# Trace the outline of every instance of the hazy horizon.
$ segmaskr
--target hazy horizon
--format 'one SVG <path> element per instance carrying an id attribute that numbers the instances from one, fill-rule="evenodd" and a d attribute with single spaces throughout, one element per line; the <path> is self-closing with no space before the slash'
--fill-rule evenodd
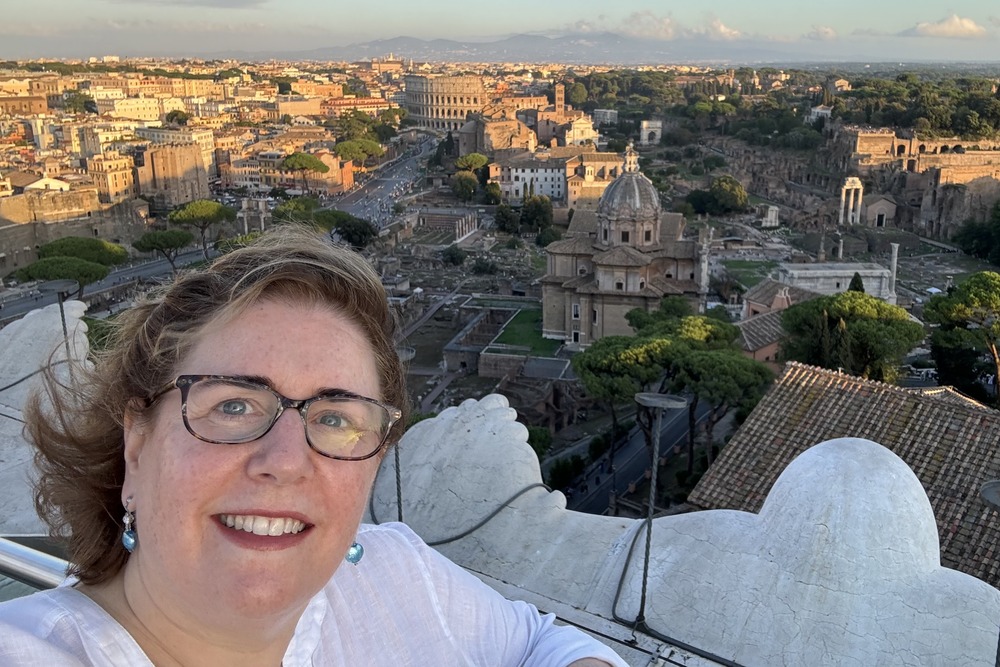
<path id="1" fill-rule="evenodd" d="M 729 54 L 767 54 L 788 61 L 841 61 L 1000 62 L 1000 8 L 991 10 L 980 0 L 955 0 L 946 9 L 931 0 L 916 0 L 906 3 L 867 3 L 856 0 L 816 9 L 788 0 L 761 0 L 756 4 L 719 0 L 664 11 L 648 0 L 622 0 L 613 6 L 591 0 L 569 3 L 508 0 L 501 9 L 486 7 L 451 15 L 438 0 L 417 5 L 396 0 L 360 5 L 340 1 L 292 0 L 36 0 L 29 19 L 24 12 L 0 21 L 0 59 L 77 58 L 111 55 L 126 57 L 209 57 L 230 53 L 294 53 L 406 36 L 424 40 L 443 39 L 486 43 L 517 34 L 582 37 L 608 32 L 653 44 L 683 62 L 687 50 L 701 54 L 717 50 L 722 61 L 735 58 Z M 689 59 L 706 60 L 704 54 Z"/>

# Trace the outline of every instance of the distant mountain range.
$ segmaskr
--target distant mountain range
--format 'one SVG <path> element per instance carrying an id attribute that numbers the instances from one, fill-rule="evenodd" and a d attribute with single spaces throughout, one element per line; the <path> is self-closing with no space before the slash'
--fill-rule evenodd
<path id="1" fill-rule="evenodd" d="M 453 62 L 506 62 L 626 65 L 688 63 L 739 64 L 843 60 L 843 54 L 803 53 L 801 44 L 780 44 L 758 40 L 713 41 L 705 39 L 650 40 L 604 32 L 551 37 L 521 34 L 490 42 L 459 41 L 442 39 L 428 40 L 404 37 L 302 51 L 217 53 L 212 56 L 246 59 L 345 61 L 365 60 L 393 53 L 398 57 L 420 61 Z"/>

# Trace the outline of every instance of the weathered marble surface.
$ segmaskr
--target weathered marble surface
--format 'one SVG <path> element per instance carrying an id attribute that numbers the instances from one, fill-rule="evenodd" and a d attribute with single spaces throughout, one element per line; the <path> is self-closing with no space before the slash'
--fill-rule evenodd
<path id="1" fill-rule="evenodd" d="M 22 436 L 22 410 L 29 392 L 39 386 L 39 375 L 31 375 L 49 363 L 55 363 L 59 373 L 65 373 L 65 349 L 58 305 L 51 305 L 30 313 L 0 330 L 0 387 L 5 387 L 29 376 L 33 376 L 0 392 L 0 487 L 3 491 L 0 501 L 0 534 L 45 534 L 47 529 L 34 512 L 30 479 L 33 469 L 32 458 L 33 452 Z M 70 343 L 71 356 L 75 359 L 84 359 L 89 349 L 86 337 L 86 325 L 81 321 L 87 307 L 79 301 L 67 301 L 64 306 Z"/>
<path id="2" fill-rule="evenodd" d="M 936 523 L 925 493 L 910 469 L 885 447 L 866 440 L 847 438 L 820 443 L 797 458 L 778 479 L 760 513 L 709 511 L 655 519 L 646 618 L 650 627 L 672 638 L 745 665 L 994 665 L 1000 629 L 1000 591 L 977 579 L 940 566 Z M 496 517 L 468 536 L 437 548 L 465 567 L 609 619 L 631 539 L 640 530 L 616 612 L 629 620 L 638 614 L 644 541 L 641 522 L 566 511 L 563 494 L 534 488 L 509 503 Z M 470 400 L 410 429 L 400 445 L 404 520 L 429 542 L 453 536 L 477 524 L 522 488 L 541 481 L 537 461 L 526 441 L 527 434 L 502 396 L 490 396 L 480 401 Z M 371 503 L 380 521 L 396 519 L 394 458 L 390 454 L 383 463 Z"/>

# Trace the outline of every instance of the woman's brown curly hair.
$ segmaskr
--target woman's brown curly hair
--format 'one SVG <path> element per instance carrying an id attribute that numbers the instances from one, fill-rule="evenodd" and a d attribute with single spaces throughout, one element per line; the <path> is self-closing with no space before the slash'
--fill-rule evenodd
<path id="1" fill-rule="evenodd" d="M 126 412 L 142 417 L 144 399 L 173 378 L 175 369 L 207 325 L 235 317 L 264 298 L 331 306 L 358 325 L 373 348 L 381 386 L 381 399 L 405 412 L 386 440 L 391 445 L 398 441 L 404 427 L 408 409 L 403 368 L 396 351 L 397 324 L 377 274 L 364 258 L 349 249 L 333 246 L 327 238 L 290 224 L 266 232 L 258 241 L 218 258 L 206 268 L 182 275 L 172 283 L 118 316 L 107 349 L 95 355 L 95 363 L 89 368 L 74 367 L 69 381 L 61 382 L 49 371 L 42 393 L 33 394 L 26 407 L 26 437 L 38 448 L 35 457 L 39 475 L 35 491 L 35 508 L 57 538 L 66 539 L 73 574 L 86 584 L 100 583 L 114 576 L 124 566 L 128 554 L 118 543 L 123 533 L 121 491 L 125 472 L 123 426 Z M 275 326 L 294 326 L 294 322 L 276 322 Z"/>

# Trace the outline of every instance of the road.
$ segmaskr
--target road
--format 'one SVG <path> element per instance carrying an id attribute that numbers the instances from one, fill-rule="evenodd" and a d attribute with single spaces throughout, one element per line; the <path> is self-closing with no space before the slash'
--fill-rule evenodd
<path id="1" fill-rule="evenodd" d="M 420 144 L 419 152 L 400 158 L 396 162 L 381 169 L 362 185 L 351 192 L 337 199 L 328 207 L 346 212 L 356 217 L 368 220 L 378 229 L 382 229 L 390 223 L 393 217 L 392 207 L 402 197 L 413 191 L 421 177 L 423 167 L 421 162 L 435 148 L 435 141 L 427 140 Z"/>
<path id="2" fill-rule="evenodd" d="M 645 437 L 641 430 L 636 427 L 626 443 L 616 448 L 616 496 L 626 493 L 629 483 L 643 476 L 650 463 L 650 453 L 645 444 Z M 611 476 L 605 465 L 586 476 L 587 492 L 582 492 L 578 486 L 575 494 L 567 503 L 568 509 L 594 514 L 602 514 L 608 509 L 611 490 Z M 673 446 L 685 445 L 688 431 L 687 409 L 681 409 L 664 412 L 661 430 L 660 453 L 669 460 L 673 455 Z M 697 414 L 699 424 L 708 412 L 707 406 L 700 405 Z"/>
<path id="3" fill-rule="evenodd" d="M 113 292 L 117 289 L 125 289 L 139 279 L 148 280 L 169 276 L 171 272 L 170 264 L 165 260 L 160 259 L 115 268 L 104 280 L 84 286 L 83 299 L 88 300 L 103 292 Z M 57 294 L 38 293 L 36 289 L 23 288 L 0 292 L 0 301 L 3 305 L 0 315 L 3 320 L 12 319 L 31 311 L 57 302 Z M 176 264 L 182 266 L 201 260 L 203 256 L 202 249 L 186 251 L 177 257 Z"/>

